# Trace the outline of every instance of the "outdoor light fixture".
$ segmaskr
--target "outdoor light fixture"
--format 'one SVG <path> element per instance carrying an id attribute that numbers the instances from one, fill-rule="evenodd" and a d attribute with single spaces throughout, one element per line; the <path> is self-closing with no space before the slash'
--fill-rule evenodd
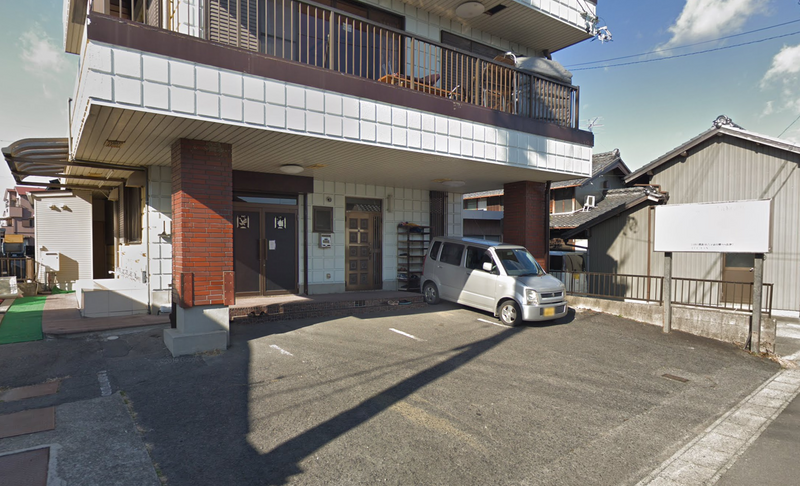
<path id="1" fill-rule="evenodd" d="M 56 204 L 52 204 L 48 207 L 52 210 L 58 210 L 58 206 Z"/>
<path id="2" fill-rule="evenodd" d="M 477 17 L 485 12 L 485 8 L 482 3 L 475 1 L 468 1 L 461 4 L 456 8 L 455 12 L 458 17 L 465 19 L 469 19 Z"/>
<path id="3" fill-rule="evenodd" d="M 287 164 L 279 166 L 280 171 L 287 174 L 297 174 L 303 172 L 304 168 L 302 166 L 295 164 Z"/>
<path id="4" fill-rule="evenodd" d="M 446 180 L 441 182 L 442 185 L 449 187 L 461 187 L 465 185 L 465 181 L 459 180 Z"/>

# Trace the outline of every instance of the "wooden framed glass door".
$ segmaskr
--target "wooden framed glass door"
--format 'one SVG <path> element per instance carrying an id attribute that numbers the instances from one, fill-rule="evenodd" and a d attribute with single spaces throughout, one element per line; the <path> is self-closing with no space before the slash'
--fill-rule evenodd
<path id="1" fill-rule="evenodd" d="M 346 230 L 345 240 L 346 244 L 346 290 L 370 290 L 382 288 L 382 265 L 381 250 L 382 220 L 380 212 L 355 211 L 348 211 L 345 224 Z"/>

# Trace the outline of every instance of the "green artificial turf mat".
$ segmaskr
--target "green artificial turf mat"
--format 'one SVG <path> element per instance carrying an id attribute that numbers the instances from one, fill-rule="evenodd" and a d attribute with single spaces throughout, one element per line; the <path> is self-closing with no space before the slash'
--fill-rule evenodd
<path id="1" fill-rule="evenodd" d="M 7 311 L 0 324 L 0 344 L 4 344 L 24 342 L 39 340 L 43 339 L 42 328 L 42 317 L 46 296 L 33 296 L 33 297 L 17 298 Z"/>

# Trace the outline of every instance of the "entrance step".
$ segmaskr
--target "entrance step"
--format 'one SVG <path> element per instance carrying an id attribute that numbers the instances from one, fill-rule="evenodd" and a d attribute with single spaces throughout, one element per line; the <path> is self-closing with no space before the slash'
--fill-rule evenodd
<path id="1" fill-rule="evenodd" d="M 373 297 L 363 293 L 356 298 L 341 298 L 333 300 L 319 300 L 267 303 L 236 306 L 230 308 L 230 316 L 236 323 L 265 322 L 310 318 L 331 318 L 370 313 L 393 312 L 406 309 L 423 307 L 427 305 L 422 295 L 413 293 L 400 293 L 396 292 L 389 295 L 377 294 Z"/>

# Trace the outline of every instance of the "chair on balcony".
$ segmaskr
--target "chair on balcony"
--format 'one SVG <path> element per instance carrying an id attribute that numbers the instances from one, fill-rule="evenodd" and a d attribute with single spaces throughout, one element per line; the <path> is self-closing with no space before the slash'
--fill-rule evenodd
<path id="1" fill-rule="evenodd" d="M 516 76 L 514 71 L 492 64 L 486 63 L 482 69 L 480 74 L 480 78 L 475 83 L 481 87 L 482 100 L 481 101 L 482 106 L 510 113 L 516 113 Z M 516 56 L 510 52 L 496 56 L 493 60 L 512 66 L 516 67 Z"/>

